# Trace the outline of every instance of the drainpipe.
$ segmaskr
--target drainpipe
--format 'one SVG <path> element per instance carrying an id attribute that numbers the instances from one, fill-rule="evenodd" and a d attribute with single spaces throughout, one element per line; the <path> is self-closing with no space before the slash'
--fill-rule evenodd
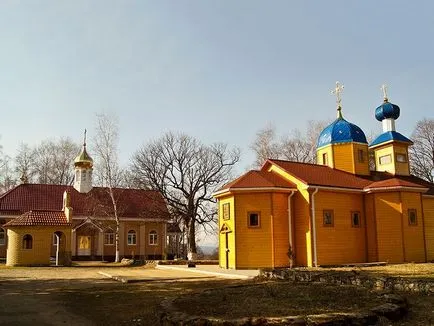
<path id="1" fill-rule="evenodd" d="M 312 212 L 311 214 L 312 218 L 312 222 L 313 242 L 313 255 L 314 267 L 318 267 L 317 260 L 317 252 L 316 233 L 316 223 L 315 204 L 315 194 L 318 192 L 319 188 L 315 188 L 314 192 L 312 193 L 311 200 L 312 200 L 311 207 Z"/>
<path id="2" fill-rule="evenodd" d="M 292 191 L 288 196 L 288 227 L 289 241 L 289 245 L 293 253 L 294 249 L 293 247 L 292 230 L 292 212 L 291 199 L 292 197 L 295 193 L 295 191 Z"/>

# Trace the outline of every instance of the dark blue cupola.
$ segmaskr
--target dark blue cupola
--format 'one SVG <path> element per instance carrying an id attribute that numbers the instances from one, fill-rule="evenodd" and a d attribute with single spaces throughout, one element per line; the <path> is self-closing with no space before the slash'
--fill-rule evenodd
<path id="1" fill-rule="evenodd" d="M 367 144 L 366 136 L 360 127 L 345 120 L 342 115 L 341 110 L 338 110 L 338 118 L 332 123 L 323 130 L 320 135 L 318 139 L 317 146 L 319 148 L 331 144 L 353 142 Z"/>
<path id="2" fill-rule="evenodd" d="M 374 147 L 393 141 L 397 141 L 407 143 L 412 143 L 412 141 L 400 133 L 396 132 L 395 121 L 399 118 L 400 114 L 400 110 L 399 106 L 389 102 L 387 95 L 387 86 L 383 84 L 381 88 L 384 96 L 384 101 L 380 106 L 375 109 L 375 116 L 378 121 L 382 122 L 383 129 L 383 133 L 378 136 L 370 145 L 370 147 Z"/>
<path id="3" fill-rule="evenodd" d="M 337 119 L 324 129 L 320 134 L 317 143 L 317 163 L 336 169 L 359 175 L 369 175 L 369 165 L 368 146 L 365 134 L 358 126 L 345 120 L 342 114 L 341 95 L 344 87 L 337 81 L 336 86 L 332 93 L 336 95 L 337 113 Z"/>

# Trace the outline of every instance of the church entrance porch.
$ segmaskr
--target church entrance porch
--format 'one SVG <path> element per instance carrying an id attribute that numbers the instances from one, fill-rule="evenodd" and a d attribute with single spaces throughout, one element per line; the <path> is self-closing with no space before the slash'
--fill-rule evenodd
<path id="1" fill-rule="evenodd" d="M 103 231 L 95 222 L 88 218 L 77 225 L 73 230 L 73 253 L 74 259 L 83 260 L 94 260 L 102 257 L 102 247 Z"/>

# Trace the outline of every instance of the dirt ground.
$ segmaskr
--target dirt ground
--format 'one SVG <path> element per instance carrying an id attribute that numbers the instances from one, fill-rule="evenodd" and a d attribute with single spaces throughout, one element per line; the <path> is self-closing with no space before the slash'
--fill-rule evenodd
<path id="1" fill-rule="evenodd" d="M 8 268 L 0 265 L 0 325 L 158 325 L 158 317 L 159 305 L 162 300 L 169 297 L 188 297 L 192 294 L 202 290 L 219 288 L 253 281 L 246 281 L 222 279 L 188 272 L 148 269 L 141 267 L 101 267 L 95 266 L 64 268 L 47 267 L 21 268 Z M 408 318 L 393 325 L 429 325 L 434 324 L 434 296 L 408 295 L 411 311 Z M 118 282 L 99 273 L 126 276 L 136 282 L 128 283 Z"/>

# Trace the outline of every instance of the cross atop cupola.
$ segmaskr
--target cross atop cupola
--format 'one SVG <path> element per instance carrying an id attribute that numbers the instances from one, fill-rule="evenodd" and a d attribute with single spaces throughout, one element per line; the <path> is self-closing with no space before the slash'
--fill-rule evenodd
<path id="1" fill-rule="evenodd" d="M 342 94 L 345 86 L 338 81 L 336 81 L 336 86 L 332 91 L 331 89 L 331 94 L 335 95 L 336 96 L 337 112 L 338 110 L 337 117 L 341 119 L 342 119 L 342 115 L 341 111 L 342 107 Z"/>

